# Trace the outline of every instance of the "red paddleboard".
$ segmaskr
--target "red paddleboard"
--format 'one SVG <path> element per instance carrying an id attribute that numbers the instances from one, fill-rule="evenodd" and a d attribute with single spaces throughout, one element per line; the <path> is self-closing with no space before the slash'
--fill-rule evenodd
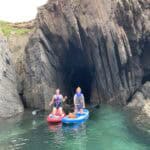
<path id="1" fill-rule="evenodd" d="M 61 122 L 62 118 L 66 115 L 65 114 L 61 115 L 60 114 L 57 110 L 57 113 L 55 115 L 51 114 L 50 113 L 47 117 L 47 122 L 52 123 L 57 123 Z"/>

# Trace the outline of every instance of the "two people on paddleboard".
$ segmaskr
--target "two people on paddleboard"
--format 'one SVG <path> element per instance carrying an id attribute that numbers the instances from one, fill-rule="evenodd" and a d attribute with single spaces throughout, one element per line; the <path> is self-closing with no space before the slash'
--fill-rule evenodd
<path id="1" fill-rule="evenodd" d="M 60 89 L 56 89 L 56 91 L 55 95 L 53 95 L 52 99 L 49 104 L 51 106 L 53 103 L 53 109 L 52 114 L 56 114 L 57 110 L 58 110 L 60 114 L 63 114 L 62 104 L 67 98 L 67 96 L 63 97 L 64 96 L 60 93 Z M 85 102 L 83 93 L 81 92 L 81 88 L 79 87 L 77 87 L 76 92 L 74 96 L 74 103 L 75 113 L 79 113 L 77 112 L 83 113 L 83 109 L 85 108 Z"/>

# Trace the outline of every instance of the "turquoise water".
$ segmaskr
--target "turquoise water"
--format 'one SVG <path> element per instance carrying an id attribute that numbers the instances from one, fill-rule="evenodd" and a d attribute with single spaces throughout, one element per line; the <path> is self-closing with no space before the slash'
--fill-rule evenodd
<path id="1" fill-rule="evenodd" d="M 45 120 L 46 114 L 41 113 L 36 116 L 32 116 L 30 111 L 25 112 L 22 116 L 15 117 L 14 119 L 4 120 L 6 121 L 0 121 L 0 150 L 150 150 L 150 135 L 144 133 L 136 128 L 135 128 L 134 124 L 130 121 L 130 114 L 121 110 L 120 108 L 115 108 L 111 106 L 107 106 L 103 105 L 100 109 L 96 110 L 90 114 L 90 117 L 88 121 L 82 124 L 73 126 L 65 126 L 61 124 L 55 125 L 48 125 Z"/>

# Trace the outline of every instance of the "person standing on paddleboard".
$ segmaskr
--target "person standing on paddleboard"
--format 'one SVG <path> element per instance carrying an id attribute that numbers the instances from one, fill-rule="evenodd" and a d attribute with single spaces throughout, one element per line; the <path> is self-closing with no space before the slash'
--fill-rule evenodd
<path id="1" fill-rule="evenodd" d="M 75 109 L 75 113 L 79 113 L 77 112 L 83 113 L 83 109 L 85 108 L 85 102 L 83 92 L 82 94 L 81 89 L 82 88 L 78 87 L 77 86 L 76 93 L 74 96 L 74 103 Z"/>
<path id="2" fill-rule="evenodd" d="M 60 89 L 56 89 L 56 93 L 57 94 L 53 95 L 52 99 L 49 104 L 50 107 L 53 103 L 53 109 L 52 114 L 55 115 L 57 111 L 58 110 L 61 116 L 63 114 L 62 105 L 62 104 L 67 98 L 67 96 L 63 97 L 63 96 L 64 95 L 60 94 Z"/>

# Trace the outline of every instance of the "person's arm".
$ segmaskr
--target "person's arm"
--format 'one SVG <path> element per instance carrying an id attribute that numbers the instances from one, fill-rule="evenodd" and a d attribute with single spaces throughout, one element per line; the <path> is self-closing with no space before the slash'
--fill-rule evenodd
<path id="1" fill-rule="evenodd" d="M 83 94 L 83 100 L 82 98 L 83 104 L 83 108 L 85 108 L 85 99 Z"/>
<path id="2" fill-rule="evenodd" d="M 64 103 L 68 97 L 66 96 L 64 97 L 63 97 L 62 101 L 63 100 Z"/>
<path id="3" fill-rule="evenodd" d="M 49 104 L 50 107 L 54 102 L 54 96 L 53 96 Z"/>
<path id="4" fill-rule="evenodd" d="M 74 107 L 76 103 L 75 102 L 76 96 L 75 94 L 73 99 L 74 103 Z"/>

